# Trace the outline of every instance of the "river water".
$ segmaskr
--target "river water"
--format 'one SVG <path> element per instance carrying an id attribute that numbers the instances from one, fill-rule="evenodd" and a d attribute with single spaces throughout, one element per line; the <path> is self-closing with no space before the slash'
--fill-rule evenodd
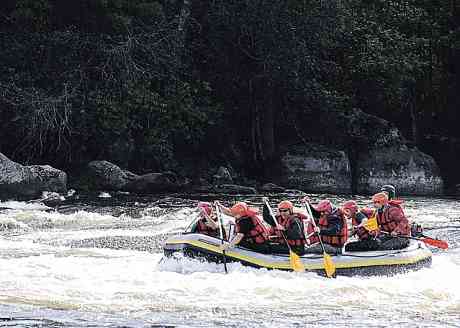
<path id="1" fill-rule="evenodd" d="M 331 280 L 312 273 L 301 273 L 259 270 L 242 266 L 236 263 L 228 265 L 229 273 L 225 274 L 222 265 L 206 263 L 187 259 L 162 259 L 162 242 L 168 237 L 186 228 L 195 212 L 197 197 L 174 195 L 155 197 L 135 197 L 124 194 L 114 194 L 109 198 L 82 195 L 77 199 L 66 201 L 55 210 L 38 203 L 14 202 L 0 202 L 0 217 L 0 327 L 281 327 L 460 327 L 460 203 L 453 199 L 405 197 L 406 214 L 424 226 L 426 234 L 449 241 L 450 248 L 446 251 L 433 250 L 433 267 L 389 277 L 339 277 Z M 339 205 L 347 197 L 328 195 L 310 195 L 313 200 L 328 197 Z M 255 203 L 261 201 L 259 196 L 252 198 L 225 198 L 224 203 L 236 200 L 244 200 Z M 357 197 L 360 204 L 366 204 L 369 198 Z M 278 199 L 271 198 L 272 206 Z"/>

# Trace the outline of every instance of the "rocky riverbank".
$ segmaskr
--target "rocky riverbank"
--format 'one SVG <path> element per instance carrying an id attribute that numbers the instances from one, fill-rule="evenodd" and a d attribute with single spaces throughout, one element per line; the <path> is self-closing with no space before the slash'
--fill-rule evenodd
<path id="1" fill-rule="evenodd" d="M 178 192 L 216 193 L 237 194 L 254 194 L 258 192 L 283 192 L 287 189 L 317 193 L 360 194 L 368 194 L 377 191 L 382 184 L 395 184 L 399 194 L 422 195 L 441 195 L 444 191 L 444 184 L 437 164 L 433 158 L 410 145 L 393 125 L 387 121 L 355 109 L 347 111 L 322 111 L 308 127 L 310 139 L 279 146 L 279 164 L 271 177 L 262 181 L 257 181 L 232 168 L 232 158 L 217 164 L 210 164 L 201 169 L 196 167 L 182 171 L 195 173 L 187 175 L 169 171 L 138 174 L 107 160 L 90 161 L 77 177 L 47 165 L 24 166 L 11 160 L 0 152 L 0 198 L 12 198 L 16 197 L 29 198 L 37 197 L 43 191 L 63 193 L 70 187 L 75 189 L 131 192 L 140 194 Z M 67 186 L 67 176 L 72 183 Z M 193 165 L 193 161 L 189 161 L 187 165 Z"/>

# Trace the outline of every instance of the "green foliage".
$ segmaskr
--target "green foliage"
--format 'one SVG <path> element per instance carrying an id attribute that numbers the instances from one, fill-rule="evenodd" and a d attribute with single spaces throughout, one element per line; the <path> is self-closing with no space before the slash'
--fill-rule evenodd
<path id="1" fill-rule="evenodd" d="M 25 30 L 34 31 L 42 31 L 47 29 L 49 25 L 49 17 L 52 7 L 50 1 L 46 0 L 19 0 L 21 1 L 16 1 L 16 5 L 14 10 L 10 14 L 10 18 L 15 24 L 17 26 Z"/>
<path id="2" fill-rule="evenodd" d="M 417 120 L 428 122 L 433 114 L 445 114 L 443 118 L 453 134 L 458 134 L 457 121 L 452 114 L 460 101 L 456 91 L 459 85 L 460 10 L 454 2 L 409 0 L 335 1 L 294 0 L 272 1 L 255 0 L 251 1 L 225 0 L 187 2 L 144 0 L 5 0 L 0 10 L 1 41 L 0 58 L 0 104 L 2 149 L 28 160 L 49 159 L 63 164 L 97 158 L 115 159 L 125 165 L 148 169 L 166 169 L 175 167 L 181 156 L 209 153 L 203 144 L 217 146 L 233 143 L 246 153 L 248 161 L 264 160 L 264 150 L 287 139 L 306 138 L 315 128 L 315 116 L 326 110 L 345 110 L 353 106 L 396 121 L 415 113 Z M 303 129 L 297 129 L 296 122 L 300 120 Z"/>
<path id="3" fill-rule="evenodd" d="M 197 151 L 199 144 L 205 136 L 207 127 L 214 125 L 209 118 L 218 106 L 209 101 L 209 85 L 198 80 L 188 80 L 181 59 L 183 52 L 174 22 L 166 22 L 158 1 L 105 1 L 69 2 L 66 6 L 59 2 L 50 1 L 54 15 L 48 18 L 58 29 L 47 32 L 21 33 L 22 29 L 18 27 L 15 33 L 5 33 L 0 35 L 6 46 L 0 55 L 2 61 L 0 85 L 2 116 L 8 119 L 4 135 L 11 143 L 6 143 L 1 149 L 15 149 L 15 156 L 31 162 L 49 158 L 63 165 L 70 162 L 91 160 L 95 158 L 116 159 L 120 164 L 147 169 L 168 169 L 175 165 L 177 150 Z M 21 2 L 23 11 L 38 10 L 37 3 Z M 104 33 L 93 34 L 97 30 Z"/>

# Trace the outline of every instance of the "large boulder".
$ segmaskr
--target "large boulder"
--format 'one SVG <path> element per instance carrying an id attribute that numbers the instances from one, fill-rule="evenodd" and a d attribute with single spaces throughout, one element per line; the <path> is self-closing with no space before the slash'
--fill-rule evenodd
<path id="1" fill-rule="evenodd" d="M 129 171 L 121 169 L 120 167 L 114 164 L 107 161 L 101 160 L 103 161 L 92 161 L 87 165 L 86 176 L 87 182 L 91 189 L 104 190 L 123 190 L 126 185 L 130 182 L 134 180 L 139 178 L 139 176 Z"/>
<path id="2" fill-rule="evenodd" d="M 397 189 L 397 193 L 419 195 L 433 195 L 442 194 L 443 190 L 443 182 L 436 164 L 433 158 L 415 148 L 409 148 L 404 145 L 397 147 L 377 147 L 368 152 L 360 153 L 356 163 L 358 170 L 357 193 L 374 193 L 378 191 L 382 185 L 389 184 L 393 184 Z"/>
<path id="3" fill-rule="evenodd" d="M 0 197 L 4 198 L 19 197 L 32 198 L 40 196 L 43 191 L 51 191 L 61 193 L 66 192 L 67 188 L 67 177 L 66 173 L 48 165 L 40 165 L 24 166 L 11 160 L 0 152 Z"/>
<path id="4" fill-rule="evenodd" d="M 124 188 L 125 190 L 138 193 L 152 193 L 173 192 L 177 192 L 183 190 L 184 184 L 180 182 L 175 174 L 170 172 L 164 172 L 162 173 L 150 173 L 142 175 L 127 184 Z"/>
<path id="5" fill-rule="evenodd" d="M 312 143 L 307 144 L 292 146 L 285 148 L 281 160 L 282 165 L 280 179 L 281 184 L 290 188 L 301 189 L 307 191 L 330 193 L 351 193 L 351 173 L 349 160 L 347 154 L 343 151 L 327 147 Z"/>
<path id="6" fill-rule="evenodd" d="M 221 166 L 213 177 L 213 182 L 215 185 L 226 184 L 231 184 L 233 183 L 233 179 L 230 172 L 228 168 Z"/>
<path id="7" fill-rule="evenodd" d="M 273 183 L 268 183 L 264 184 L 258 189 L 263 192 L 276 193 L 281 193 L 285 191 L 285 188 L 280 186 Z"/>

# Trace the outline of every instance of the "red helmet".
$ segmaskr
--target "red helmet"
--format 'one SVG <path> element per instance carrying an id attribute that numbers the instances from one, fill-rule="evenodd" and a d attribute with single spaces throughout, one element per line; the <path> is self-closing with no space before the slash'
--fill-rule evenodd
<path id="1" fill-rule="evenodd" d="M 321 201 L 315 206 L 312 207 L 316 210 L 316 211 L 321 212 L 331 213 L 332 211 L 332 203 L 327 199 Z"/>
<path id="2" fill-rule="evenodd" d="M 377 202 L 383 204 L 389 203 L 388 202 L 388 196 L 385 192 L 381 192 L 372 196 L 372 200 L 373 202 Z"/>
<path id="3" fill-rule="evenodd" d="M 353 200 L 350 200 L 346 202 L 342 205 L 342 210 L 346 210 L 346 209 L 350 210 L 352 214 L 354 214 L 358 211 L 358 207 L 357 203 Z"/>
<path id="4" fill-rule="evenodd" d="M 293 210 L 293 206 L 292 202 L 288 201 L 289 200 L 284 200 L 279 203 L 277 207 L 279 208 L 277 209 L 287 209 L 292 211 Z"/>
<path id="5" fill-rule="evenodd" d="M 204 202 L 200 202 L 197 207 L 198 207 L 199 211 L 200 210 L 204 213 L 209 216 L 212 215 L 213 211 L 212 205 L 210 203 Z"/>
<path id="6" fill-rule="evenodd" d="M 247 204 L 243 202 L 237 202 L 237 203 L 233 205 L 230 209 L 230 212 L 234 215 L 246 216 L 248 212 L 248 208 L 249 209 Z"/>

